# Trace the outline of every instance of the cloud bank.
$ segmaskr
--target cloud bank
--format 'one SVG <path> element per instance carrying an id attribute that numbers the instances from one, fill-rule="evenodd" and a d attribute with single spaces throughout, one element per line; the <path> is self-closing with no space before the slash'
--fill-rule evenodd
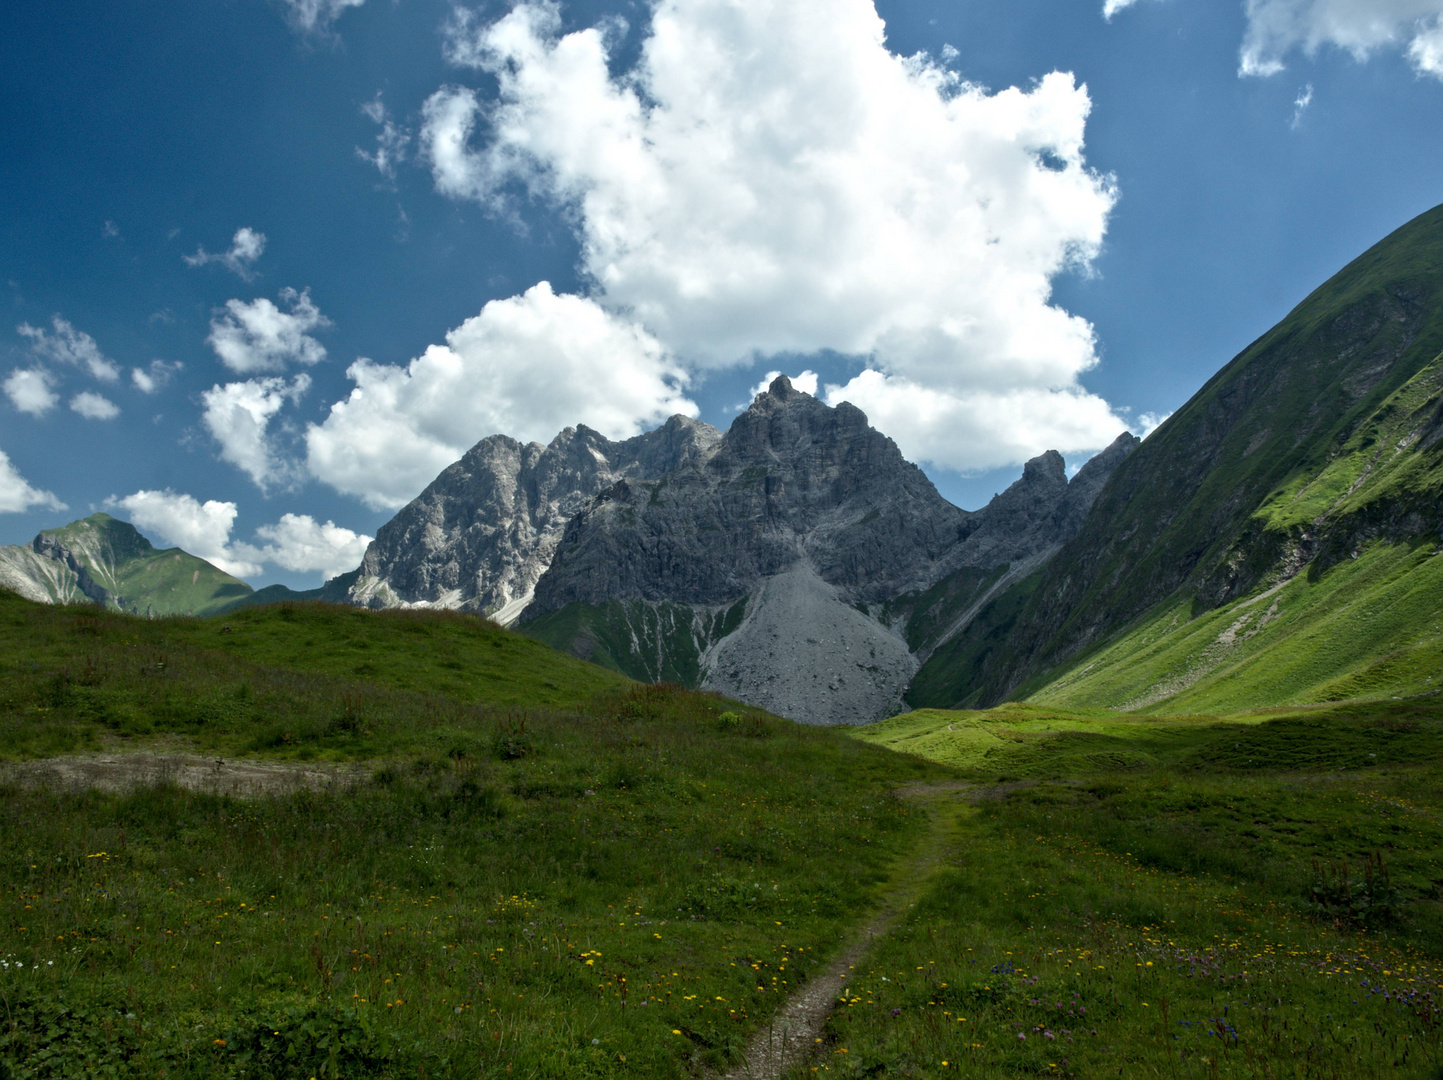
<path id="1" fill-rule="evenodd" d="M 561 34 L 557 7 L 525 2 L 494 23 L 463 12 L 450 27 L 446 52 L 452 62 L 496 77 L 500 98 L 489 104 L 463 85 L 440 88 L 424 106 L 421 146 L 439 191 L 504 212 L 523 196 L 566 209 L 577 225 L 594 302 L 618 320 L 634 320 L 692 371 L 752 361 L 760 355 L 828 349 L 867 357 L 872 371 L 827 394 L 862 406 L 912 456 L 967 470 L 1014 463 L 1051 446 L 1073 451 L 1103 446 L 1127 425 L 1077 381 L 1097 361 L 1092 327 L 1050 302 L 1054 276 L 1086 266 L 1099 250 L 1116 194 L 1112 181 L 1088 168 L 1082 155 L 1090 98 L 1068 73 L 1048 73 L 1028 90 L 989 91 L 963 81 L 928 56 L 899 57 L 886 49 L 883 24 L 869 0 L 664 0 L 655 7 L 637 68 L 613 78 L 607 28 Z M 551 395 L 555 384 L 537 378 L 529 396 Z M 903 400 L 931 406 L 900 420 Z"/>
<path id="2" fill-rule="evenodd" d="M 0 451 L 0 513 L 19 513 L 35 508 L 44 508 L 59 511 L 68 508 L 53 493 L 34 488 L 21 476 L 4 451 Z"/>
<path id="3" fill-rule="evenodd" d="M 257 528 L 258 545 L 231 538 L 237 513 L 236 503 L 211 500 L 202 503 L 192 495 L 166 490 L 141 490 L 130 495 L 106 500 L 109 506 L 123 510 L 135 526 L 200 557 L 235 577 L 255 577 L 267 562 L 298 573 L 320 573 L 324 580 L 357 567 L 372 538 L 335 525 L 331 520 L 321 525 L 308 515 L 284 514 L 277 523 Z"/>
<path id="4" fill-rule="evenodd" d="M 1295 49 L 1311 55 L 1326 45 L 1343 49 L 1361 62 L 1380 49 L 1398 49 L 1406 55 L 1419 73 L 1443 79 L 1443 0 L 1246 0 L 1247 26 L 1240 56 L 1240 75 L 1267 76 L 1284 70 L 1284 58 Z"/>
<path id="5" fill-rule="evenodd" d="M 485 435 L 502 431 L 524 441 L 548 441 L 563 427 L 585 422 L 610 438 L 628 438 L 678 412 L 696 416 L 697 408 L 683 393 L 687 376 L 654 337 L 630 321 L 616 318 L 591 300 L 555 292 L 543 281 L 520 296 L 493 301 L 405 367 L 358 360 L 347 372 L 356 385 L 347 398 L 333 405 L 323 423 L 309 425 L 306 436 L 309 471 L 319 479 L 375 508 L 399 508 Z"/>

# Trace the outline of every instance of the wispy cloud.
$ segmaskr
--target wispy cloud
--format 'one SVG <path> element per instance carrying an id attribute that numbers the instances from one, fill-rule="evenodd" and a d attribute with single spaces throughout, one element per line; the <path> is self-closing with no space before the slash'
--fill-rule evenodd
<path id="1" fill-rule="evenodd" d="M 1314 89 L 1312 84 L 1308 82 L 1299 92 L 1294 102 L 1294 110 L 1291 121 L 1290 127 L 1295 130 L 1300 127 L 1304 114 L 1313 101 Z"/>
<path id="2" fill-rule="evenodd" d="M 230 249 L 221 253 L 208 253 L 203 246 L 198 248 L 196 254 L 183 256 L 184 261 L 188 266 L 196 267 L 218 263 L 248 282 L 254 278 L 254 265 L 264 252 L 267 240 L 265 234 L 248 227 L 241 227 L 234 235 Z"/>
<path id="3" fill-rule="evenodd" d="M 399 126 L 392 120 L 378 92 L 375 98 L 363 105 L 361 111 L 382 129 L 376 134 L 376 148 L 371 153 L 359 147 L 354 148 L 357 156 L 375 167 L 387 181 L 394 181 L 397 167 L 408 158 L 412 136 L 410 130 Z"/>
<path id="4" fill-rule="evenodd" d="M 144 394 L 154 394 L 169 383 L 176 373 L 183 369 L 183 364 L 179 362 L 168 362 L 157 359 L 152 361 L 147 369 L 133 368 L 131 375 L 133 385 Z"/>
<path id="5" fill-rule="evenodd" d="M 17 328 L 17 332 L 31 341 L 31 351 L 36 357 L 71 366 L 85 367 L 93 377 L 105 382 L 115 382 L 119 379 L 120 368 L 102 353 L 94 339 L 90 335 L 78 330 L 61 316 L 57 315 L 52 318 L 53 334 L 23 322 Z"/>
<path id="6" fill-rule="evenodd" d="M 304 34 L 327 33 L 334 22 L 346 9 L 362 6 L 366 0 L 284 0 L 287 7 L 287 19 L 293 28 Z"/>

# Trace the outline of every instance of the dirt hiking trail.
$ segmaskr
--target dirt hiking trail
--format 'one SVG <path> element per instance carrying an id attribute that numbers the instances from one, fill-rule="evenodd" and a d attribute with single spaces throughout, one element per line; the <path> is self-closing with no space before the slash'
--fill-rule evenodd
<path id="1" fill-rule="evenodd" d="M 944 864 L 945 856 L 960 845 L 962 838 L 959 813 L 962 804 L 998 796 L 1002 792 L 962 782 L 937 785 L 908 785 L 897 789 L 897 794 L 927 814 L 930 829 L 910 855 L 900 862 L 877 904 L 859 930 L 855 931 L 828 968 L 798 988 L 765 1028 L 754 1035 L 742 1063 L 720 1076 L 720 1080 L 780 1080 L 788 1070 L 809 1060 L 820 1040 L 821 1033 L 856 965 L 864 957 L 876 938 L 892 929 L 921 896 L 932 873 Z"/>

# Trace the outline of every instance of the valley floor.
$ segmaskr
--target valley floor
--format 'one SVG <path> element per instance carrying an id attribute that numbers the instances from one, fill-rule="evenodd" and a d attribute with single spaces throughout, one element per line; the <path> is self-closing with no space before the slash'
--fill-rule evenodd
<path id="1" fill-rule="evenodd" d="M 1443 1063 L 1443 723 L 1433 696 L 1215 716 L 1153 717 L 1017 703 L 981 713 L 924 711 L 847 731 L 800 727 L 709 695 L 630 684 L 471 619 L 300 607 L 170 623 L 21 604 L 0 598 L 0 1061 L 0 1077 L 814 1077 L 1414 1077 L 1435 1080 Z"/>

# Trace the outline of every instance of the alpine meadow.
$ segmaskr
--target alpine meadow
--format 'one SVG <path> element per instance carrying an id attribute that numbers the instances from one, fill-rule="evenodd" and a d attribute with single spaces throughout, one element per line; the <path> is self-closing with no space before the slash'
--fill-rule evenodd
<path id="1" fill-rule="evenodd" d="M 0 1029 L 3 1080 L 1443 1080 L 1443 0 L 240 0 L 127 4 L 10 5 L 0 43 Z"/>

